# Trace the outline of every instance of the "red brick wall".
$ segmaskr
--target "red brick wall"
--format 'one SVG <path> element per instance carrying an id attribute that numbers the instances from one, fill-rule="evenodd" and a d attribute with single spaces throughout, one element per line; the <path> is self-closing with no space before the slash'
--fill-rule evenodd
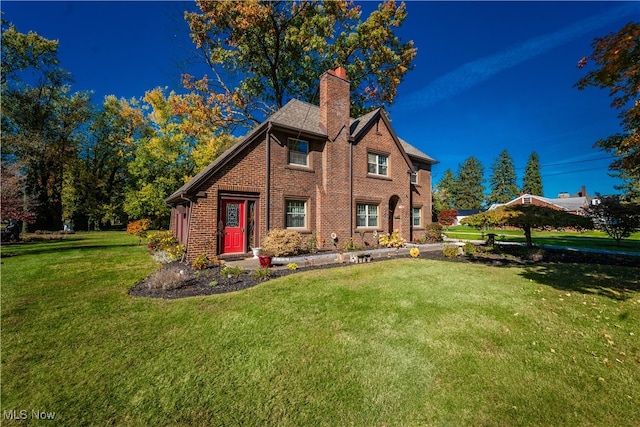
<path id="1" fill-rule="evenodd" d="M 354 202 L 353 223 L 355 228 L 356 224 L 355 205 L 359 202 L 367 202 L 380 204 L 378 211 L 379 217 L 378 226 L 376 230 L 378 234 L 392 232 L 389 228 L 389 203 L 392 196 L 397 196 L 399 199 L 393 215 L 393 228 L 398 230 L 400 235 L 406 239 L 410 239 L 411 190 L 409 170 L 411 170 L 383 120 L 379 120 L 378 123 L 374 124 L 354 147 L 354 179 L 353 190 Z M 388 177 L 375 176 L 368 173 L 368 152 L 380 154 L 388 156 Z M 361 245 L 365 242 L 375 243 L 372 235 L 374 230 L 370 229 L 355 229 L 354 241 Z"/>
<path id="2" fill-rule="evenodd" d="M 253 193 L 259 193 L 258 210 L 259 223 L 256 225 L 262 230 L 266 229 L 265 216 L 265 199 L 266 177 L 265 169 L 266 157 L 266 146 L 264 140 L 266 136 L 262 135 L 202 185 L 201 190 L 206 192 L 206 197 L 199 199 L 193 203 L 186 260 L 191 261 L 200 254 L 205 253 L 210 257 L 215 256 L 219 253 L 218 242 L 218 208 L 220 192 Z"/>

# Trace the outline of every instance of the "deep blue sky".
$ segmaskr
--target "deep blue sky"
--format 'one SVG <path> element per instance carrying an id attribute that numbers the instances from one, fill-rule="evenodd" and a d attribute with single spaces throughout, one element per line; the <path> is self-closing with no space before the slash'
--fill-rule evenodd
<path id="1" fill-rule="evenodd" d="M 484 165 L 486 178 L 490 177 L 492 164 L 505 147 L 514 159 L 520 185 L 528 157 L 532 151 L 537 151 L 541 162 L 545 197 L 556 197 L 559 192 L 577 192 L 585 184 L 588 194 L 611 194 L 619 182 L 608 176 L 609 155 L 593 147 L 594 142 L 619 131 L 618 112 L 611 108 L 607 91 L 591 88 L 579 92 L 573 85 L 593 64 L 581 69 L 576 66 L 581 57 L 590 55 L 592 39 L 616 31 L 629 21 L 640 19 L 640 3 L 622 2 L 407 2 L 408 17 L 399 33 L 404 40 L 413 39 L 418 50 L 415 66 L 399 87 L 397 99 L 389 114 L 398 135 L 441 162 L 433 168 L 435 185 L 448 167 L 455 173 L 462 162 L 470 156 L 476 156 Z M 75 79 L 73 91 L 92 90 L 96 104 L 109 94 L 127 98 L 143 96 L 145 91 L 159 86 L 182 92 L 179 75 L 185 71 L 198 75 L 199 68 L 189 62 L 194 53 L 182 11 L 195 6 L 188 2 L 23 2 L 3 1 L 1 7 L 5 18 L 23 32 L 32 30 L 44 37 L 60 40 L 59 57 L 61 66 L 72 73 Z M 366 3 L 363 10 L 370 11 L 376 4 Z"/>

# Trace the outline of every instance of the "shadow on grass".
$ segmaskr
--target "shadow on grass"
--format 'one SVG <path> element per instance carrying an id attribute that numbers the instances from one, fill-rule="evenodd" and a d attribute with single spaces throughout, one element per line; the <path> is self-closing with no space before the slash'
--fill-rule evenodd
<path id="1" fill-rule="evenodd" d="M 138 243 L 117 243 L 96 244 L 93 242 L 88 242 L 82 244 L 82 238 L 67 238 L 61 239 L 51 239 L 35 241 L 23 241 L 7 245 L 3 245 L 0 255 L 1 258 L 16 257 L 20 256 L 48 254 L 79 250 L 90 250 L 120 248 L 125 247 L 138 246 Z"/>
<path id="2" fill-rule="evenodd" d="M 590 264 L 578 264 L 546 263 L 529 267 L 521 274 L 524 278 L 565 291 L 569 291 L 603 296 L 617 300 L 625 300 L 631 298 L 633 294 L 640 291 L 640 269 L 635 268 Z"/>

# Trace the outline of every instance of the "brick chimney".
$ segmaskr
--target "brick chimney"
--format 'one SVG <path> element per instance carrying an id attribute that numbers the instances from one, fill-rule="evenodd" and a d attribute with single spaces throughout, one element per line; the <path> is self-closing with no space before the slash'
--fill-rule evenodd
<path id="1" fill-rule="evenodd" d="M 581 189 L 581 193 L 580 195 L 581 197 L 585 197 L 587 196 L 586 191 L 586 187 L 584 184 Z"/>
<path id="2" fill-rule="evenodd" d="M 338 137 L 348 139 L 349 135 L 350 113 L 350 84 L 346 77 L 346 71 L 343 67 L 339 67 L 334 70 L 330 70 L 324 73 L 320 78 L 320 126 L 322 130 L 326 132 L 331 141 L 335 141 Z"/>
<path id="3" fill-rule="evenodd" d="M 338 247 L 343 247 L 348 240 L 352 233 L 353 210 L 352 201 L 352 172 L 350 134 L 350 84 L 346 77 L 346 70 L 341 67 L 325 72 L 320 78 L 320 91 L 319 122 L 321 130 L 327 134 L 327 141 L 322 153 L 322 169 L 321 180 L 322 184 L 318 186 L 316 195 L 318 206 L 316 223 L 319 241 L 331 242 L 331 236 L 335 233 Z"/>

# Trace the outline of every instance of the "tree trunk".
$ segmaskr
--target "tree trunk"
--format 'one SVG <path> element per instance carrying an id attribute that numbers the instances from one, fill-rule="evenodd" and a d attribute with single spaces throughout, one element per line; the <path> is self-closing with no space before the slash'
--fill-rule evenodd
<path id="1" fill-rule="evenodd" d="M 527 226 L 523 227 L 525 234 L 525 238 L 527 247 L 529 247 L 529 248 L 533 246 L 532 244 L 531 231 L 531 227 Z"/>

